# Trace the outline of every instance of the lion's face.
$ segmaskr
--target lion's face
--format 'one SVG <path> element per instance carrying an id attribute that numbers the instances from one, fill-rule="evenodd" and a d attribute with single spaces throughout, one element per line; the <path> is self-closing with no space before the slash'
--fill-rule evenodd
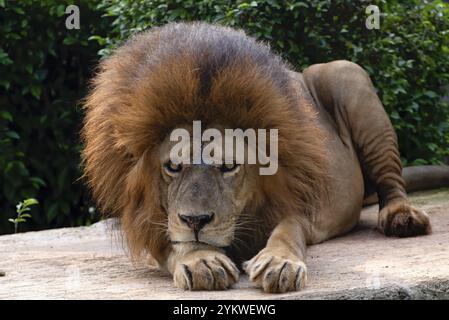
<path id="1" fill-rule="evenodd" d="M 230 245 L 234 238 L 234 234 L 239 225 L 245 207 L 253 193 L 257 171 L 252 165 L 227 164 L 219 165 L 193 164 L 175 164 L 170 161 L 170 151 L 174 144 L 167 138 L 161 146 L 160 168 L 162 177 L 161 182 L 161 201 L 168 216 L 167 226 L 169 237 L 173 244 L 187 243 L 200 246 L 205 244 L 217 247 L 225 247 Z"/>

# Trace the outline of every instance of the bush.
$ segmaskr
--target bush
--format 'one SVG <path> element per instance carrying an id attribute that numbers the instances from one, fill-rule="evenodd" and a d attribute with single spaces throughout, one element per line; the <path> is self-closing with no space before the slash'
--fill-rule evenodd
<path id="1" fill-rule="evenodd" d="M 109 54 L 112 47 L 137 31 L 179 20 L 203 20 L 243 28 L 251 35 L 270 43 L 272 47 L 299 70 L 311 64 L 346 58 L 363 66 L 371 76 L 397 132 L 404 164 L 440 163 L 449 152 L 449 106 L 440 99 L 445 93 L 443 86 L 449 84 L 449 5 L 441 1 L 410 0 L 406 1 L 366 1 L 340 0 L 284 1 L 280 0 L 240 1 L 219 0 L 215 1 L 174 0 L 148 1 L 116 0 L 103 0 L 102 9 L 106 10 L 106 14 L 114 19 L 113 28 L 106 38 L 97 38 L 106 48 L 101 54 Z M 378 5 L 382 14 L 380 30 L 368 30 L 365 26 L 366 15 L 365 8 L 372 3 Z"/>
<path id="2" fill-rule="evenodd" d="M 33 218 L 23 226 L 22 230 L 85 224 L 93 218 L 88 212 L 85 193 L 81 183 L 76 182 L 80 175 L 79 164 L 79 152 L 80 148 L 78 135 L 81 119 L 80 110 L 76 107 L 79 99 L 85 94 L 89 71 L 97 60 L 98 44 L 86 40 L 94 33 L 102 34 L 102 26 L 107 23 L 95 9 L 91 1 L 81 1 L 80 5 L 82 26 L 80 30 L 67 30 L 65 26 L 65 6 L 58 0 L 35 1 L 31 0 L 0 2 L 0 203 L 0 233 L 13 232 L 13 227 L 7 219 L 15 217 L 15 204 L 23 199 L 32 197 L 39 199 L 40 205 L 33 209 Z"/>

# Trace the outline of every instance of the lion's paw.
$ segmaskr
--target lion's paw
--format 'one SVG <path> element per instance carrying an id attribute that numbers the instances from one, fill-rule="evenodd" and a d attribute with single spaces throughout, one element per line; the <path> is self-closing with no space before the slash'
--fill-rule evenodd
<path id="1" fill-rule="evenodd" d="M 239 271 L 233 262 L 226 256 L 220 253 L 205 251 L 198 251 L 190 254 L 183 258 L 177 265 L 173 274 L 174 283 L 177 287 L 188 290 L 223 290 L 228 288 L 238 281 L 239 275 Z"/>
<path id="2" fill-rule="evenodd" d="M 296 291 L 301 289 L 305 286 L 307 277 L 307 269 L 305 264 L 301 260 L 289 259 L 277 256 L 275 252 L 264 249 L 256 256 L 243 264 L 243 268 L 249 276 L 250 280 L 262 287 L 265 292 L 272 293 L 281 293 L 289 291 Z"/>
<path id="3" fill-rule="evenodd" d="M 425 212 L 413 207 L 407 203 L 401 202 L 396 202 L 391 204 L 387 204 L 379 213 L 379 221 L 378 226 L 381 232 L 388 236 L 406 237 L 420 235 L 429 234 L 431 231 L 431 227 L 428 215 Z"/>

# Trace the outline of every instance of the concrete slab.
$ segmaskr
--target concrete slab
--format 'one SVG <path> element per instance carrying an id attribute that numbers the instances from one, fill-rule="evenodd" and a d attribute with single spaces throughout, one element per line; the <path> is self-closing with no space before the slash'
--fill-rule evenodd
<path id="1" fill-rule="evenodd" d="M 449 299 L 449 189 L 417 193 L 411 196 L 412 202 L 429 212 L 433 227 L 433 235 L 401 239 L 385 237 L 374 230 L 377 220 L 377 206 L 364 209 L 359 226 L 349 234 L 309 248 L 308 255 L 309 280 L 307 288 L 300 292 L 273 295 L 263 293 L 243 276 L 238 284 L 231 290 L 219 292 L 187 292 L 173 287 L 171 278 L 154 269 L 143 264 L 133 265 L 123 249 L 118 234 L 111 231 L 107 222 L 101 222 L 88 227 L 66 228 L 12 235 L 0 236 L 0 299 L 239 299 L 395 299 L 428 298 Z"/>

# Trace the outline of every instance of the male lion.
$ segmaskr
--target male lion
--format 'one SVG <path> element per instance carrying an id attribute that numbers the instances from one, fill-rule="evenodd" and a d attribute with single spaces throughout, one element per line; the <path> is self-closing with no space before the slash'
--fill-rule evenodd
<path id="1" fill-rule="evenodd" d="M 365 196 L 375 189 L 379 200 L 379 230 L 389 236 L 410 236 L 430 233 L 429 217 L 422 211 L 411 206 L 407 199 L 395 132 L 366 72 L 356 64 L 346 61 L 338 61 L 310 66 L 302 74 L 295 72 L 266 46 L 236 30 L 204 23 L 173 23 L 138 34 L 101 63 L 90 93 L 85 102 L 86 117 L 83 130 L 85 175 L 101 210 L 119 217 L 132 255 L 138 257 L 149 252 L 161 266 L 172 274 L 176 287 L 193 290 L 216 290 L 228 288 L 238 280 L 239 271 L 235 263 L 245 261 L 243 268 L 251 279 L 267 292 L 286 292 L 302 288 L 306 282 L 306 245 L 318 243 L 351 230 L 357 223 Z M 259 175 L 259 164 L 187 165 L 171 163 L 169 155 L 173 143 L 168 136 L 176 127 L 191 130 L 193 120 L 201 120 L 204 127 L 222 129 L 227 128 L 278 129 L 279 169 L 275 175 Z"/>

